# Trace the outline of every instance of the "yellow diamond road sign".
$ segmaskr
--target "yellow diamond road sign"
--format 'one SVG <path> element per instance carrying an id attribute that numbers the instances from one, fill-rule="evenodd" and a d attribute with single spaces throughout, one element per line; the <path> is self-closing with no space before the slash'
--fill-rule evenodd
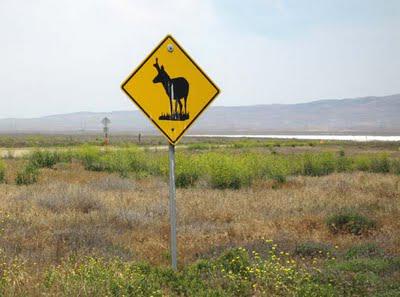
<path id="1" fill-rule="evenodd" d="M 176 144 L 191 125 L 219 93 L 219 89 L 192 59 L 176 41 L 172 36 L 167 36 L 161 42 L 133 73 L 130 75 L 122 85 L 122 89 L 130 98 L 168 139 L 171 144 Z"/>

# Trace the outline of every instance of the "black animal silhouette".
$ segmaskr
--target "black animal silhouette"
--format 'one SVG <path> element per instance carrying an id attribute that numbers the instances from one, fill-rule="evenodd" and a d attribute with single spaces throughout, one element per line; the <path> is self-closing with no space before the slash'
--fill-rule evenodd
<path id="1" fill-rule="evenodd" d="M 158 62 L 158 58 L 156 58 L 156 63 L 153 65 L 156 69 L 158 73 L 156 77 L 153 79 L 153 83 L 162 83 L 163 87 L 169 99 L 170 105 L 170 115 L 161 115 L 159 119 L 162 120 L 176 120 L 183 121 L 188 119 L 189 115 L 187 111 L 187 101 L 189 90 L 189 84 L 187 80 L 183 77 L 171 78 L 165 70 L 162 64 L 161 68 Z M 173 111 L 173 100 L 175 100 L 175 107 Z M 184 106 L 182 104 L 181 99 L 185 100 L 184 101 Z M 179 104 L 179 114 L 177 108 L 177 107 Z M 184 113 L 182 109 L 184 108 Z"/>

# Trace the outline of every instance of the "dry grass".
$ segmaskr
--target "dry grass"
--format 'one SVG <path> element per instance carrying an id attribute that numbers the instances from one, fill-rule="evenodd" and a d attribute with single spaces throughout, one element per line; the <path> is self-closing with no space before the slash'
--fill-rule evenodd
<path id="1" fill-rule="evenodd" d="M 189 263 L 201 255 L 206 255 L 219 248 L 234 245 L 256 245 L 261 238 L 273 239 L 289 251 L 293 251 L 298 243 L 310 241 L 337 245 L 343 250 L 359 242 L 376 242 L 390 254 L 400 254 L 400 176 L 365 173 L 335 174 L 324 177 L 296 177 L 274 190 L 270 181 L 259 182 L 248 189 L 234 190 L 214 190 L 200 186 L 196 188 L 178 190 L 177 196 L 178 210 L 178 237 L 179 259 L 184 263 Z M 30 263 L 36 263 L 40 266 L 56 263 L 69 256 L 99 255 L 107 257 L 119 256 L 125 259 L 144 260 L 157 264 L 167 264 L 169 239 L 168 200 L 168 186 L 163 180 L 153 177 L 137 180 L 123 179 L 106 173 L 85 171 L 79 164 L 72 164 L 56 170 L 43 169 L 39 184 L 20 187 L 8 184 L 0 185 L 0 212 L 2 217 L 0 245 L 9 259 L 19 255 Z M 342 208 L 352 208 L 378 221 L 378 228 L 367 236 L 360 237 L 342 234 L 332 235 L 324 224 L 326 217 Z M 8 160 L 8 168 L 19 167 L 18 161 Z"/>
<path id="2" fill-rule="evenodd" d="M 16 274 L 10 280 L 5 295 L 16 296 L 27 294 L 22 292 L 38 292 L 31 295 L 40 295 L 47 279 L 44 273 L 53 267 L 58 269 L 84 261 L 85 256 L 102 257 L 106 259 L 121 258 L 123 263 L 132 263 L 127 260 L 144 261 L 163 266 L 169 265 L 169 250 L 168 186 L 164 175 L 128 175 L 135 178 L 122 178 L 115 173 L 87 171 L 77 160 L 67 163 L 58 163 L 51 169 L 41 169 L 38 183 L 27 186 L 17 186 L 14 181 L 17 174 L 26 164 L 27 160 L 10 158 L 4 161 L 6 165 L 6 184 L 0 184 L 0 271 L 4 280 L 7 273 Z M 255 179 L 251 186 L 235 190 L 213 190 L 208 183 L 201 179 L 193 187 L 177 190 L 178 222 L 178 244 L 180 267 L 197 259 L 217 255 L 231 246 L 241 246 L 266 253 L 266 241 L 261 239 L 272 239 L 279 245 L 279 249 L 297 255 L 299 261 L 304 254 L 316 253 L 325 248 L 341 261 L 336 265 L 349 265 L 343 260 L 350 247 L 366 244 L 376 246 L 384 256 L 378 261 L 386 261 L 400 255 L 400 175 L 362 172 L 336 173 L 321 177 L 287 176 L 286 180 L 280 183 L 275 180 Z M 344 210 L 350 210 L 377 222 L 376 227 L 358 236 L 340 232 L 334 235 L 326 224 L 327 218 Z M 339 152 L 341 145 L 326 146 L 275 147 L 279 154 L 291 154 L 326 151 Z M 346 156 L 357 155 L 369 151 L 383 152 L 380 147 L 367 146 L 359 148 L 355 145 L 344 147 Z M 269 148 L 254 147 L 247 149 L 229 149 L 226 153 L 238 155 L 248 152 L 270 153 Z M 397 148 L 385 152 L 395 158 L 400 152 Z M 388 275 L 386 280 L 399 279 L 398 271 Z"/>

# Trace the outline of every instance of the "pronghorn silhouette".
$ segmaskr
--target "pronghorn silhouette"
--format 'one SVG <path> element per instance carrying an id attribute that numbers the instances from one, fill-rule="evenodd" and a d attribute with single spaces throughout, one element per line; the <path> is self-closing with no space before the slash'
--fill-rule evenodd
<path id="1" fill-rule="evenodd" d="M 165 91 L 169 99 L 170 105 L 170 114 L 163 114 L 158 118 L 161 120 L 174 120 L 183 121 L 189 119 L 189 115 L 187 111 L 187 101 L 189 90 L 189 84 L 187 80 L 183 77 L 171 78 L 165 70 L 162 64 L 161 68 L 158 62 L 158 58 L 156 58 L 156 63 L 152 65 L 157 69 L 158 75 L 153 79 L 153 83 L 162 83 Z M 173 100 L 175 100 L 175 107 L 173 111 Z M 182 104 L 181 99 L 184 99 L 184 107 Z M 177 107 L 179 104 L 179 114 L 177 108 Z M 184 112 L 182 112 L 183 106 L 184 108 Z"/>

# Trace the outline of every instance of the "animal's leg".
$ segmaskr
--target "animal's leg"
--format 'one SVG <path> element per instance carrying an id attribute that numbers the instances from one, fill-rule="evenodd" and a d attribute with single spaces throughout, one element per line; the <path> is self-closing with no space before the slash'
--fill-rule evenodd
<path id="1" fill-rule="evenodd" d="M 169 98 L 170 104 L 170 115 L 171 119 L 173 115 L 173 111 L 172 100 L 173 99 Z"/>
<path id="2" fill-rule="evenodd" d="M 179 112 L 180 116 L 182 116 L 182 112 L 183 104 L 182 105 L 181 99 L 178 100 L 179 106 Z"/>
<path id="3" fill-rule="evenodd" d="M 186 115 L 187 113 L 187 97 L 184 97 L 184 109 Z"/>
<path id="4" fill-rule="evenodd" d="M 177 119 L 178 117 L 177 107 L 178 105 L 178 100 L 175 100 L 175 107 L 174 118 Z"/>

